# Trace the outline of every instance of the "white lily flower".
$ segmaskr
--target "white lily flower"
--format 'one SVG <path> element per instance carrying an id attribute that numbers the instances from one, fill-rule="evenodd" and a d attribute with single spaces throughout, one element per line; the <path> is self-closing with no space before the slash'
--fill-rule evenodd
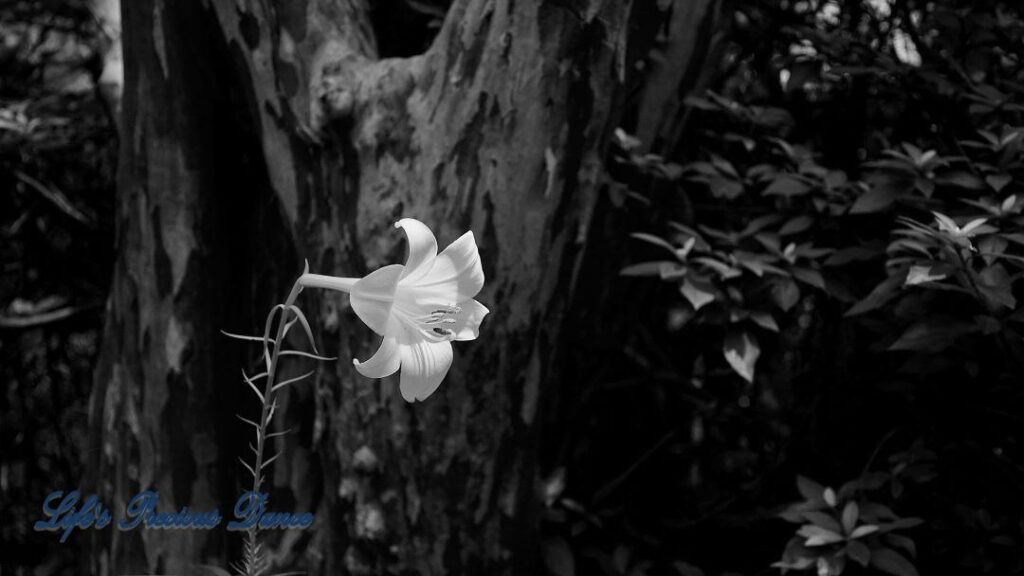
<path id="1" fill-rule="evenodd" d="M 424 400 L 436 390 L 449 369 L 453 358 L 451 340 L 473 340 L 478 336 L 480 323 L 490 310 L 474 299 L 484 285 L 484 276 L 473 232 L 466 232 L 438 255 L 436 239 L 428 227 L 418 220 L 405 218 L 394 225 L 405 229 L 409 244 L 409 256 L 405 265 L 393 264 L 379 269 L 360 279 L 304 274 L 299 280 L 304 286 L 334 289 L 350 293 L 352 308 L 363 322 L 383 338 L 380 348 L 365 362 L 352 359 L 357 371 L 370 378 L 383 378 L 400 370 L 400 391 L 406 401 Z"/>

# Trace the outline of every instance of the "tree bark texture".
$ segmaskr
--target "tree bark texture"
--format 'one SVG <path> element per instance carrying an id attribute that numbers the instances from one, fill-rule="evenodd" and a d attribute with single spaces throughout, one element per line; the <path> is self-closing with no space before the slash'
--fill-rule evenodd
<path id="1" fill-rule="evenodd" d="M 708 88 L 715 74 L 719 73 L 725 26 L 721 25 L 723 0 L 673 0 L 671 15 L 664 30 L 665 40 L 656 58 L 652 58 L 638 107 L 636 134 L 643 152 L 654 152 L 669 156 L 678 148 L 680 139 L 684 131 L 689 109 L 685 104 L 686 97 L 693 93 L 699 94 Z"/>
<path id="2" fill-rule="evenodd" d="M 304 258 L 315 273 L 358 276 L 386 264 L 404 261 L 404 239 L 391 225 L 403 215 L 422 219 L 436 231 L 442 247 L 468 228 L 477 236 L 488 284 L 478 298 L 491 309 L 478 341 L 456 345 L 456 360 L 440 390 L 424 404 L 407 405 L 397 393 L 397 379 L 369 380 L 352 370 L 350 358 L 367 358 L 378 344 L 340 294 L 305 291 L 298 303 L 311 318 L 321 349 L 341 360 L 321 366 L 315 383 L 300 385 L 287 394 L 278 425 L 295 429 L 277 444 L 283 453 L 271 470 L 271 509 L 316 512 L 312 530 L 265 535 L 276 565 L 317 574 L 536 574 L 538 405 L 553 391 L 556 349 L 599 189 L 604 145 L 621 109 L 631 2 L 622 0 L 456 0 L 430 49 L 414 58 L 379 59 L 366 3 L 359 0 L 133 0 L 123 3 L 125 69 L 117 242 L 119 252 L 90 412 L 93 450 L 86 484 L 120 515 L 129 496 L 148 488 L 160 490 L 160 510 L 220 510 L 227 517 L 244 484 L 244 469 L 236 462 L 248 439 L 234 416 L 257 411 L 237 373 L 250 356 L 217 330 L 260 332 L 264 316 L 299 273 Z M 237 543 L 224 530 L 108 530 L 92 532 L 90 573 L 196 573 L 194 566 L 238 560 Z"/>

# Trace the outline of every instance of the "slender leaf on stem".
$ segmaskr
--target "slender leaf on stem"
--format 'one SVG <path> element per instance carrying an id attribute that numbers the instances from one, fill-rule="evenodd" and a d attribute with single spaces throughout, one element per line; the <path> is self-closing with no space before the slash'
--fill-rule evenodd
<path id="1" fill-rule="evenodd" d="M 266 341 L 263 337 L 247 335 L 236 334 L 221 330 L 220 332 L 224 335 L 228 337 L 246 341 L 251 341 L 263 343 Z"/>
<path id="2" fill-rule="evenodd" d="M 282 339 L 286 337 L 292 327 L 299 321 L 297 317 L 288 321 L 284 328 L 282 335 Z"/>
<path id="3" fill-rule="evenodd" d="M 268 434 L 264 438 L 268 440 L 276 437 L 283 436 L 291 432 L 293 428 L 290 428 L 283 431 L 276 432 Z"/>
<path id="4" fill-rule="evenodd" d="M 254 383 L 253 380 L 248 377 L 243 370 L 242 372 L 243 378 L 253 391 L 259 399 L 261 403 L 265 403 L 265 399 L 263 394 Z"/>
<path id="5" fill-rule="evenodd" d="M 289 310 L 291 310 L 296 317 L 296 319 L 300 321 L 305 331 L 310 345 L 315 353 L 318 353 L 313 334 L 309 324 L 303 312 L 294 304 L 289 306 Z"/>
<path id="6" fill-rule="evenodd" d="M 282 304 L 276 304 L 269 312 L 267 318 L 265 322 L 264 341 L 270 341 L 270 333 L 274 319 L 278 310 L 282 310 L 286 307 Z"/>
<path id="7" fill-rule="evenodd" d="M 271 363 L 271 358 L 269 350 L 270 337 L 270 333 L 274 318 L 277 310 L 286 310 L 284 304 L 279 304 L 274 306 L 268 314 L 265 325 L 264 340 L 264 358 L 268 373 L 269 372 Z M 280 345 L 275 339 L 274 343 L 275 349 Z M 282 316 L 287 316 L 283 311 Z"/>
<path id="8" fill-rule="evenodd" d="M 278 453 L 268 459 L 264 462 L 262 463 L 261 467 L 261 471 L 264 469 L 277 459 L 278 459 L 282 452 L 278 452 Z"/>
<path id="9" fill-rule="evenodd" d="M 254 477 L 256 476 L 256 472 L 254 471 L 253 467 L 246 463 L 243 459 L 239 457 L 239 460 L 242 464 L 248 470 L 252 473 Z"/>
<path id="10" fill-rule="evenodd" d="M 297 356 L 309 358 L 320 361 L 333 361 L 338 359 L 335 357 L 327 357 L 316 354 L 294 350 L 284 350 L 279 353 L 279 356 Z"/>
<path id="11" fill-rule="evenodd" d="M 236 415 L 240 420 L 252 426 L 257 429 L 258 432 L 260 428 L 259 424 L 240 415 Z"/>
<path id="12" fill-rule="evenodd" d="M 269 412 L 265 421 L 263 425 L 268 425 L 272 420 L 274 414 L 276 410 L 277 402 L 275 398 L 269 409 Z"/>
<path id="13" fill-rule="evenodd" d="M 304 374 L 279 383 L 274 385 L 271 390 L 272 393 L 288 385 L 302 380 L 316 373 L 316 370 L 312 370 Z"/>

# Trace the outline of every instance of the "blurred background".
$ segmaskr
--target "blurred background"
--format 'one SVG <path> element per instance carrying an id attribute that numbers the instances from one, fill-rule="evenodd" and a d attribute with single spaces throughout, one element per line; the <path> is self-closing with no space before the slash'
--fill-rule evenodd
<path id="1" fill-rule="evenodd" d="M 0 411 L 0 571 L 4 574 L 56 574 L 74 565 L 79 551 L 31 531 L 40 514 L 42 498 L 59 487 L 77 485 L 83 473 L 83 457 L 87 449 L 87 409 L 105 301 L 113 264 L 113 215 L 117 136 L 111 114 L 97 88 L 103 65 L 101 56 L 109 41 L 87 2 L 4 2 L 0 8 L 0 224 L 0 308 L 0 365 L 4 389 Z"/>
<path id="2" fill-rule="evenodd" d="M 640 4 L 632 34 L 653 39 L 642 53 L 632 53 L 621 122 L 608 145 L 601 199 L 568 328 L 572 372 L 558 401 L 544 406 L 539 460 L 539 543 L 544 569 L 552 575 L 760 575 L 792 570 L 816 574 L 1024 574 L 1024 469 L 1019 434 L 1024 427 L 1024 151 L 1024 16 L 1019 2 L 846 0 L 663 1 Z M 20 1 L 0 4 L 0 360 L 4 389 L 0 404 L 0 575 L 79 574 L 81 538 L 64 544 L 31 530 L 46 493 L 80 482 L 89 453 L 88 408 L 113 263 L 118 110 L 100 82 L 114 36 L 95 6 L 83 1 Z M 405 56 L 422 52 L 440 26 L 449 4 L 434 0 L 388 0 L 371 7 L 382 56 Z"/>

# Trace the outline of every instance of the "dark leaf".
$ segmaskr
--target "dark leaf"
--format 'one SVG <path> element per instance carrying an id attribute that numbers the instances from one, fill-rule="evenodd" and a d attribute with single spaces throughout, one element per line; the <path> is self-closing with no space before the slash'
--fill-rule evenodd
<path id="1" fill-rule="evenodd" d="M 847 248 L 841 249 L 833 253 L 823 264 L 827 266 L 842 266 L 851 262 L 866 261 L 878 257 L 884 253 L 880 248 L 874 248 L 866 246 L 854 246 Z"/>
<path id="2" fill-rule="evenodd" d="M 915 518 L 901 518 L 887 524 L 879 525 L 879 532 L 889 532 L 897 530 L 908 529 L 921 525 L 924 522 L 919 518 Z"/>
<path id="3" fill-rule="evenodd" d="M 619 273 L 621 276 L 634 277 L 639 277 L 660 276 L 663 268 L 676 265 L 677 263 L 666 261 L 654 261 L 635 264 L 623 268 Z"/>
<path id="4" fill-rule="evenodd" d="M 940 352 L 952 345 L 962 337 L 977 331 L 977 326 L 972 322 L 966 322 L 947 317 L 933 317 L 913 323 L 888 349 L 894 351 Z"/>
<path id="5" fill-rule="evenodd" d="M 744 189 L 742 183 L 738 181 L 723 178 L 708 182 L 709 188 L 715 198 L 724 198 L 730 200 L 735 199 L 743 193 Z"/>
<path id="6" fill-rule="evenodd" d="M 876 490 L 882 487 L 889 479 L 889 474 L 882 472 L 872 472 L 866 474 L 856 481 L 862 490 Z M 861 512 L 864 516 L 866 508 L 870 503 L 865 503 L 862 507 Z M 886 508 L 883 506 L 878 504 L 882 508 Z"/>
<path id="7" fill-rule="evenodd" d="M 646 242 L 665 249 L 674 255 L 675 255 L 675 247 L 666 240 L 654 235 L 646 233 L 632 233 L 629 237 Z"/>
<path id="8" fill-rule="evenodd" d="M 880 548 L 874 550 L 871 555 L 870 564 L 873 567 L 881 571 L 894 576 L 918 576 L 918 572 L 911 562 L 895 551 L 889 548 Z"/>
<path id="9" fill-rule="evenodd" d="M 808 511 L 803 514 L 804 518 L 815 525 L 835 533 L 842 533 L 843 529 L 838 521 L 830 514 L 818 511 Z"/>
<path id="10" fill-rule="evenodd" d="M 1011 279 L 1005 268 L 999 264 L 995 264 L 983 269 L 979 275 L 980 282 L 978 288 L 984 297 L 991 303 L 996 306 L 1002 306 L 1012 309 L 1016 309 L 1016 300 L 1012 293 Z"/>
<path id="11" fill-rule="evenodd" d="M 955 171 L 942 174 L 935 178 L 935 183 L 944 186 L 951 186 L 973 191 L 985 190 L 985 181 L 969 172 L 961 171 Z"/>
<path id="12" fill-rule="evenodd" d="M 810 216 L 804 215 L 790 219 L 779 229 L 779 234 L 783 236 L 787 235 L 796 234 L 805 231 L 811 227 L 814 221 Z"/>
<path id="13" fill-rule="evenodd" d="M 755 234 L 765 229 L 765 228 L 782 220 L 782 216 L 778 214 L 770 214 L 753 219 L 740 233 L 740 236 L 745 237 Z"/>
<path id="14" fill-rule="evenodd" d="M 810 186 L 797 176 L 790 174 L 782 174 L 775 179 L 762 193 L 767 196 L 776 195 L 787 197 L 791 197 L 805 194 L 810 191 Z"/>
<path id="15" fill-rule="evenodd" d="M 779 252 L 781 249 L 781 242 L 780 238 L 777 234 L 769 233 L 763 233 L 754 235 L 754 239 L 767 249 L 774 252 Z"/>
<path id="16" fill-rule="evenodd" d="M 859 508 L 856 502 L 850 501 L 844 507 L 842 513 L 842 524 L 844 533 L 848 534 L 852 533 L 859 517 Z"/>
<path id="17" fill-rule="evenodd" d="M 694 311 L 698 311 L 704 306 L 714 301 L 716 297 L 714 288 L 711 283 L 688 278 L 683 280 L 680 290 L 682 294 L 693 307 Z"/>
<path id="18" fill-rule="evenodd" d="M 985 182 L 997 192 L 999 192 L 1014 180 L 1012 176 L 1004 174 L 995 174 L 986 177 Z"/>
<path id="19" fill-rule="evenodd" d="M 978 244 L 978 248 L 984 259 L 987 265 L 990 265 L 998 259 L 1005 252 L 1009 245 L 1008 240 L 1002 236 L 998 235 L 990 235 L 982 239 Z"/>
<path id="20" fill-rule="evenodd" d="M 863 567 L 865 567 L 869 564 L 871 557 L 871 551 L 865 544 L 859 541 L 851 541 L 846 547 L 846 552 L 849 557 Z"/>
<path id="21" fill-rule="evenodd" d="M 843 540 L 843 536 L 837 532 L 812 524 L 808 524 L 803 526 L 798 530 L 797 534 L 806 538 L 804 545 L 810 547 L 822 546 L 839 542 Z"/>
<path id="22" fill-rule="evenodd" d="M 705 576 L 705 573 L 700 568 L 688 563 L 680 561 L 675 561 L 672 565 L 676 572 L 680 576 Z"/>
<path id="23" fill-rule="evenodd" d="M 779 332 L 779 327 L 774 317 L 768 312 L 760 311 L 750 312 L 750 319 L 759 326 L 773 332 Z"/>
<path id="24" fill-rule="evenodd" d="M 857 198 L 850 210 L 850 214 L 865 214 L 879 212 L 886 210 L 894 203 L 897 198 L 897 194 L 891 187 L 875 186 Z"/>
<path id="25" fill-rule="evenodd" d="M 726 360 L 736 373 L 749 382 L 753 382 L 755 367 L 760 351 L 756 338 L 746 331 L 733 331 L 727 335 L 723 344 L 723 353 Z"/>
<path id="26" fill-rule="evenodd" d="M 796 267 L 792 269 L 793 276 L 798 280 L 804 283 L 822 290 L 826 290 L 825 282 L 821 274 L 816 270 L 810 268 Z"/>
<path id="27" fill-rule="evenodd" d="M 903 550 L 912 558 L 916 557 L 916 546 L 914 540 L 908 537 L 898 534 L 890 533 L 883 536 L 886 543 L 895 548 Z"/>
<path id="28" fill-rule="evenodd" d="M 704 265 L 716 272 L 721 279 L 728 279 L 737 277 L 741 275 L 742 271 L 713 258 L 705 257 L 694 258 L 693 261 Z"/>
<path id="29" fill-rule="evenodd" d="M 868 162 L 863 164 L 864 168 L 875 170 L 897 172 L 904 173 L 908 175 L 915 174 L 917 169 L 905 160 L 893 159 Z"/>
<path id="30" fill-rule="evenodd" d="M 910 286 L 926 283 L 935 282 L 939 281 L 947 277 L 948 273 L 931 266 L 920 266 L 916 265 L 910 267 L 905 281 L 905 285 Z"/>
<path id="31" fill-rule="evenodd" d="M 796 283 L 792 279 L 786 278 L 778 278 L 772 281 L 771 294 L 774 301 L 782 311 L 787 312 L 793 308 L 800 299 L 800 290 Z"/>
<path id="32" fill-rule="evenodd" d="M 823 496 L 825 489 L 822 485 L 802 475 L 798 475 L 796 480 L 798 490 L 802 497 L 806 500 L 814 502 L 824 502 Z"/>
<path id="33" fill-rule="evenodd" d="M 556 537 L 545 542 L 543 548 L 543 556 L 545 564 L 549 572 L 556 576 L 575 576 L 575 559 L 571 550 L 564 538 Z"/>
<path id="34" fill-rule="evenodd" d="M 805 513 L 818 510 L 824 505 L 824 501 L 820 500 L 816 502 L 812 501 L 803 501 L 792 504 L 779 513 L 779 517 L 789 522 L 794 523 L 802 524 L 806 522 Z"/>
<path id="35" fill-rule="evenodd" d="M 923 178 L 918 178 L 915 183 L 915 188 L 921 192 L 927 198 L 931 198 L 934 192 L 935 188 L 935 184 L 933 181 Z"/>
<path id="36" fill-rule="evenodd" d="M 899 288 L 903 285 L 907 274 L 907 270 L 901 270 L 889 277 L 877 286 L 863 299 L 845 313 L 846 317 L 862 314 L 876 309 L 886 304 L 893 298 L 898 295 Z"/>
<path id="37" fill-rule="evenodd" d="M 1020 323 L 1024 323 L 1024 307 L 1022 307 L 1006 318 L 1007 321 Z"/>
<path id="38" fill-rule="evenodd" d="M 892 520 L 897 518 L 896 514 L 888 507 L 882 504 L 871 502 L 864 502 L 860 508 L 861 519 L 865 522 L 876 524 L 884 520 Z M 882 484 L 880 484 L 871 489 L 881 488 Z M 888 481 L 888 474 L 878 473 L 884 475 Z"/>

